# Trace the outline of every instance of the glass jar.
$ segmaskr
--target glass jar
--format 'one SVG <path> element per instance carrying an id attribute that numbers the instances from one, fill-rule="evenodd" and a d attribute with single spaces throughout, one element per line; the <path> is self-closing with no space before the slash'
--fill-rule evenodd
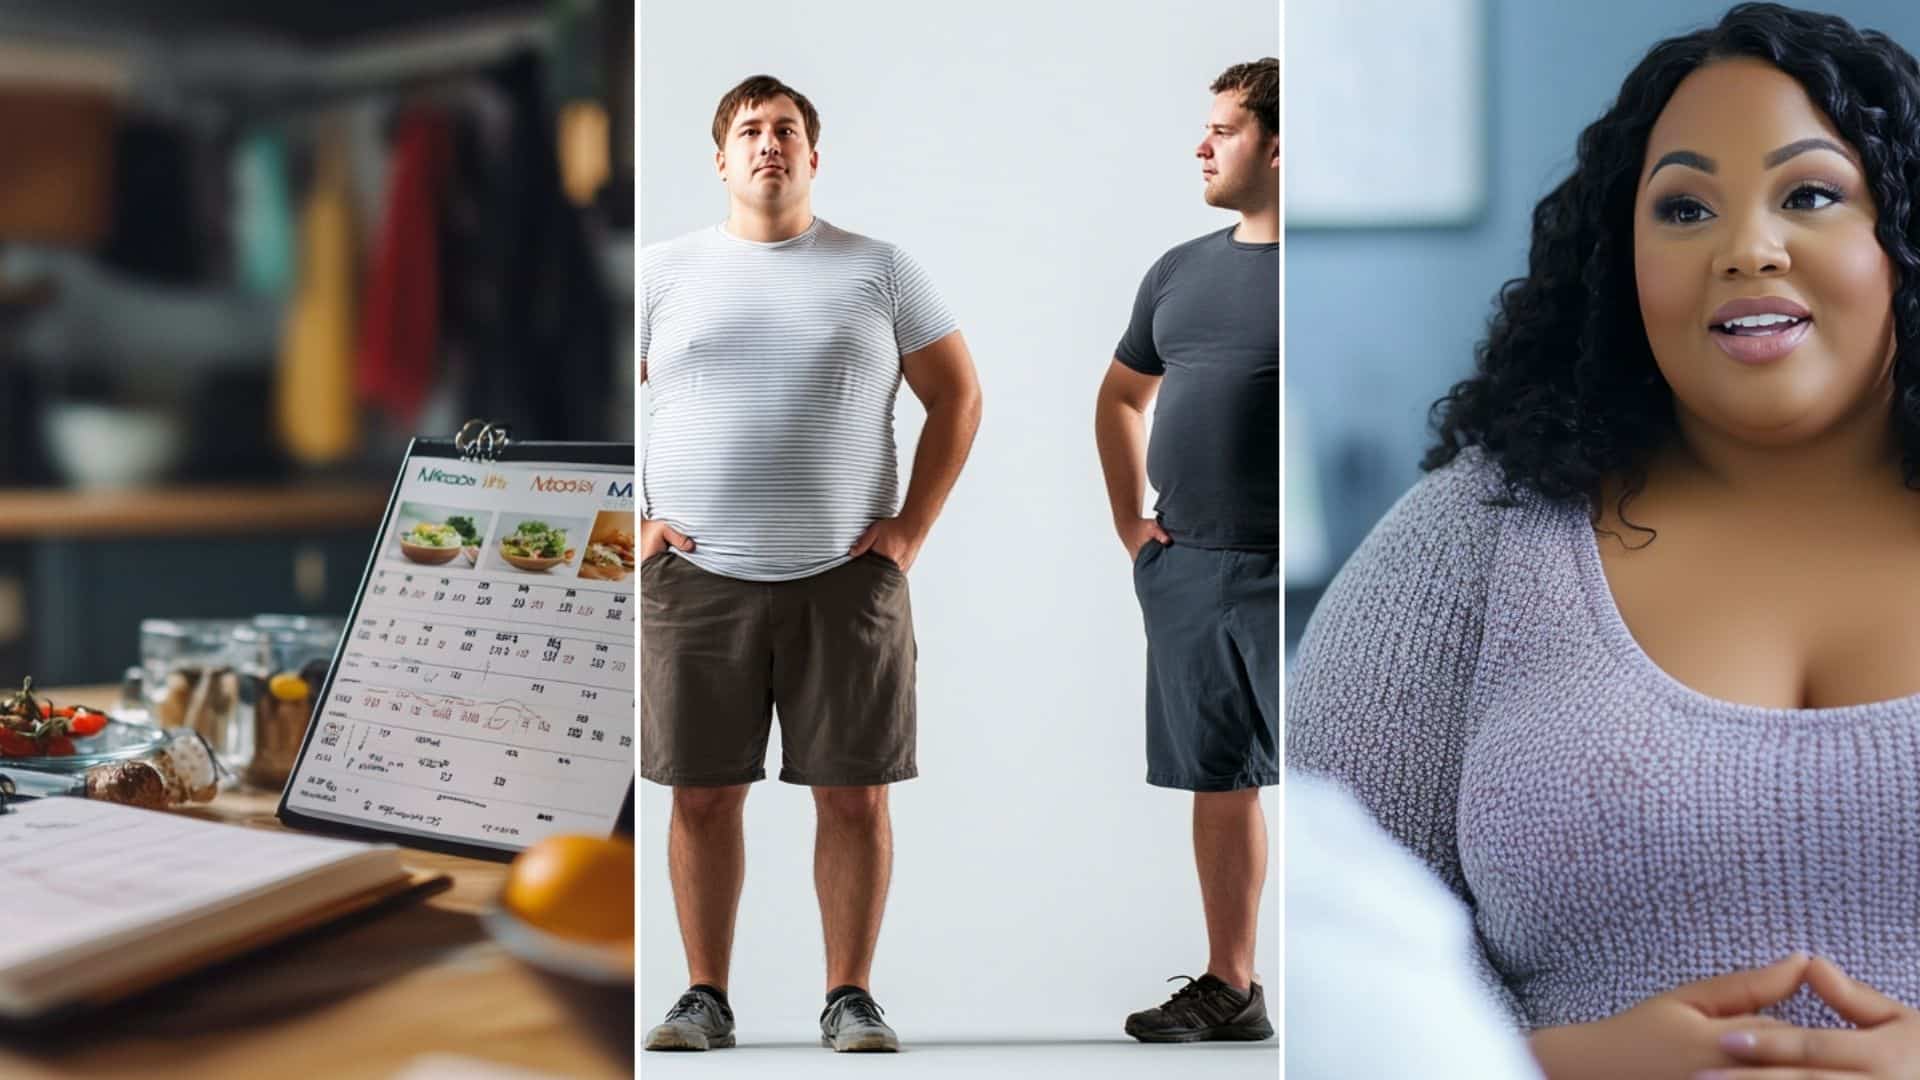
<path id="1" fill-rule="evenodd" d="M 142 682 L 146 703 L 154 723 L 166 728 L 188 728 L 199 734 L 221 762 L 231 768 L 251 757 L 252 735 L 240 719 L 240 682 L 231 660 L 231 634 L 241 619 L 146 619 L 140 623 Z"/>
<path id="2" fill-rule="evenodd" d="M 232 659 L 240 675 L 242 726 L 248 727 L 249 758 L 237 767 L 248 784 L 273 789 L 284 787 L 313 713 L 314 707 L 345 629 L 344 620 L 332 617 L 262 615 L 232 630 Z"/>

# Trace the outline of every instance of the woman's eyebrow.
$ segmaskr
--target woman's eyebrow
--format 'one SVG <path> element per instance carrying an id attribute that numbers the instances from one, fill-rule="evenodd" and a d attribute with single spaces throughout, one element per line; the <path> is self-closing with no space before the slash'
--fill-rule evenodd
<path id="1" fill-rule="evenodd" d="M 1842 146 L 1828 139 L 1820 137 L 1811 137 L 1790 143 L 1766 154 L 1763 160 L 1764 166 L 1770 169 L 1802 154 L 1815 150 L 1829 150 L 1852 162 L 1852 156 Z M 1696 152 L 1688 150 L 1676 150 L 1663 155 L 1648 174 L 1648 180 L 1663 167 L 1674 164 L 1685 165 L 1709 174 L 1716 174 L 1717 166 L 1714 160 Z"/>
<path id="2" fill-rule="evenodd" d="M 1828 139 L 1817 137 L 1813 137 L 1792 142 L 1773 151 L 1766 155 L 1762 163 L 1768 168 L 1773 168 L 1796 156 L 1817 149 L 1829 150 L 1851 161 L 1852 157 L 1845 149 Z"/>
<path id="3" fill-rule="evenodd" d="M 1648 175 L 1648 180 L 1662 168 L 1671 164 L 1685 165 L 1712 175 L 1718 170 L 1714 160 L 1696 152 L 1688 150 L 1676 150 L 1663 155 Z"/>

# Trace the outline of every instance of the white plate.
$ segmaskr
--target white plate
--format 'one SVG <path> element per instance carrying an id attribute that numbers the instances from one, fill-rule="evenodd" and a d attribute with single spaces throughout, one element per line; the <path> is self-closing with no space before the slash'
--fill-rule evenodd
<path id="1" fill-rule="evenodd" d="M 631 986 L 634 978 L 632 948 L 590 944 L 543 931 L 518 918 L 496 902 L 481 912 L 481 919 L 489 934 L 514 956 L 534 967 L 552 974 L 604 986 Z"/>

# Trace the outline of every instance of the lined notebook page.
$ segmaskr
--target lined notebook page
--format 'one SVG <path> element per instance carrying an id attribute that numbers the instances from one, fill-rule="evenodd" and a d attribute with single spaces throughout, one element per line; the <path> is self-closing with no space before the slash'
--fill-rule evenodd
<path id="1" fill-rule="evenodd" d="M 0 973 L 62 951 L 232 903 L 279 883 L 379 852 L 393 855 L 393 847 L 234 826 L 85 799 L 59 797 L 18 804 L 0 816 L 0 904 L 4 904 L 6 931 L 0 938 Z"/>

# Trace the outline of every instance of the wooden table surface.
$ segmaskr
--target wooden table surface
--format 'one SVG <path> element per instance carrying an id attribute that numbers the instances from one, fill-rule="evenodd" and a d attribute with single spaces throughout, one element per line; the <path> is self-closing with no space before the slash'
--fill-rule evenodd
<path id="1" fill-rule="evenodd" d="M 410 850 L 404 860 L 409 866 L 448 873 L 453 887 L 423 900 L 353 918 L 153 990 L 107 1010 L 39 1032 L 0 1032 L 0 1077 L 191 1077 L 197 1079 L 394 1078 L 425 1055 L 452 1055 L 558 1077 L 600 1078 L 634 1076 L 634 1003 L 630 988 L 615 993 L 563 983 L 530 969 L 493 943 L 476 917 L 505 879 L 506 864 Z M 274 815 L 278 792 L 224 790 L 212 803 L 179 811 L 248 828 L 282 829 Z M 115 691 L 49 691 L 56 701 L 111 705 Z"/>

